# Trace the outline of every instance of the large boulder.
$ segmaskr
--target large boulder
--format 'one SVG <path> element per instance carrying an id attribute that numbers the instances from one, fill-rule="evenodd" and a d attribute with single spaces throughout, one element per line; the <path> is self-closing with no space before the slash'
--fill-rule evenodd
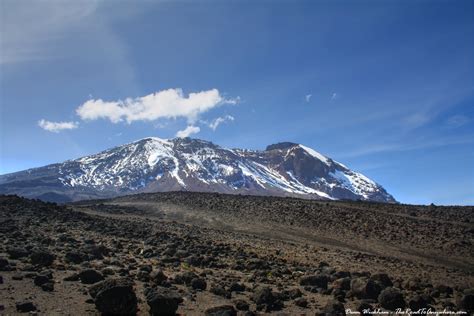
<path id="1" fill-rule="evenodd" d="M 385 273 L 379 273 L 372 275 L 370 279 L 378 283 L 383 288 L 389 287 L 393 286 L 393 283 L 390 277 Z"/>
<path id="2" fill-rule="evenodd" d="M 344 306 L 341 302 L 337 301 L 329 301 L 318 315 L 323 316 L 345 316 L 346 314 Z"/>
<path id="3" fill-rule="evenodd" d="M 397 288 L 389 287 L 382 291 L 378 297 L 378 300 L 382 307 L 389 310 L 395 310 L 398 308 L 404 308 L 406 305 L 403 294 Z"/>
<path id="4" fill-rule="evenodd" d="M 459 309 L 463 311 L 467 311 L 470 312 L 474 311 L 474 289 L 469 289 L 471 290 L 467 290 L 458 298 L 457 303 Z"/>
<path id="5" fill-rule="evenodd" d="M 360 278 L 356 278 L 351 281 L 351 288 L 352 294 L 356 297 L 360 299 L 376 299 L 380 293 L 381 291 L 381 286 L 377 283 L 374 281 L 370 279 Z"/>
<path id="6" fill-rule="evenodd" d="M 104 278 L 101 273 L 95 270 L 91 269 L 87 269 L 80 271 L 78 274 L 78 276 L 82 283 L 87 284 L 93 284 L 101 281 L 105 279 Z"/>
<path id="7" fill-rule="evenodd" d="M 49 252 L 45 250 L 35 250 L 31 253 L 30 258 L 31 262 L 33 265 L 44 266 L 51 266 L 55 259 L 55 255 L 54 255 Z"/>
<path id="8" fill-rule="evenodd" d="M 90 287 L 89 294 L 94 298 L 94 302 L 98 311 L 105 315 L 135 315 L 137 311 L 137 298 L 133 288 L 133 282 L 126 278 L 116 278 L 114 279 L 109 279 L 100 282 Z"/>
<path id="9" fill-rule="evenodd" d="M 150 307 L 150 315 L 156 316 L 175 315 L 177 309 L 179 304 L 183 301 L 182 297 L 176 292 L 170 289 L 162 287 L 157 287 L 149 289 L 145 290 L 145 294 L 147 302 Z"/>
<path id="10" fill-rule="evenodd" d="M 36 306 L 31 302 L 27 301 L 21 301 L 23 302 L 18 302 L 14 305 L 16 305 L 16 310 L 21 313 L 27 313 L 32 312 L 37 310 Z"/>
<path id="11" fill-rule="evenodd" d="M 327 289 L 327 285 L 330 278 L 326 275 L 320 274 L 322 275 L 315 275 L 305 276 L 300 279 L 300 285 L 305 286 L 312 286 L 320 288 Z"/>

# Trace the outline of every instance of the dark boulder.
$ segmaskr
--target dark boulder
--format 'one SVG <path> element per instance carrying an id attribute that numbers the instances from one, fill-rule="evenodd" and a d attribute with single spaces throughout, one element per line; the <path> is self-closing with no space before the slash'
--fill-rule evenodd
<path id="1" fill-rule="evenodd" d="M 377 283 L 372 280 L 363 278 L 356 278 L 351 281 L 351 288 L 352 294 L 356 297 L 360 299 L 376 299 L 380 293 L 381 291 L 381 286 Z"/>
<path id="2" fill-rule="evenodd" d="M 341 302 L 335 301 L 329 301 L 325 306 L 321 312 L 322 313 L 318 313 L 319 316 L 339 316 L 346 315 L 345 309 L 343 304 Z"/>
<path id="3" fill-rule="evenodd" d="M 18 259 L 26 257 L 30 254 L 29 253 L 25 248 L 15 247 L 9 247 L 6 252 L 9 256 L 10 259 Z"/>
<path id="4" fill-rule="evenodd" d="M 91 269 L 85 269 L 87 270 L 83 270 L 78 273 L 78 276 L 82 283 L 87 284 L 93 284 L 101 281 L 105 279 L 104 278 L 101 273 L 95 270 Z"/>
<path id="5" fill-rule="evenodd" d="M 31 302 L 27 301 L 23 301 L 25 302 L 17 302 L 16 305 L 16 310 L 21 313 L 25 313 L 32 312 L 37 310 L 36 306 Z"/>
<path id="6" fill-rule="evenodd" d="M 467 290 L 461 295 L 457 301 L 457 305 L 460 310 L 465 311 L 471 312 L 474 311 L 474 289 L 471 289 Z"/>
<path id="7" fill-rule="evenodd" d="M 417 311 L 424 308 L 428 308 L 428 304 L 432 301 L 429 296 L 425 295 L 417 295 L 410 300 L 409 300 L 408 304 L 409 308 L 413 311 Z"/>
<path id="8" fill-rule="evenodd" d="M 11 271 L 12 269 L 10 265 L 8 260 L 4 258 L 0 258 L 0 271 Z"/>
<path id="9" fill-rule="evenodd" d="M 115 278 L 102 281 L 94 285 L 89 288 L 89 294 L 94 298 L 94 302 L 98 311 L 105 315 L 135 315 L 137 311 L 137 298 L 133 288 L 133 283 L 131 280 L 124 278 Z"/>
<path id="10" fill-rule="evenodd" d="M 78 264 L 88 260 L 88 256 L 85 254 L 81 252 L 75 251 L 70 251 L 65 254 L 65 259 L 66 261 L 71 263 Z"/>
<path id="11" fill-rule="evenodd" d="M 312 275 L 310 276 L 305 276 L 301 278 L 300 283 L 301 286 L 312 286 L 324 289 L 326 290 L 329 279 L 330 278 L 326 275 Z"/>
<path id="12" fill-rule="evenodd" d="M 248 311 L 249 309 L 249 305 L 245 300 L 241 300 L 240 298 L 240 300 L 236 300 L 235 299 L 234 304 L 237 310 L 244 311 Z"/>
<path id="13" fill-rule="evenodd" d="M 378 283 L 383 288 L 389 287 L 393 286 L 393 283 L 390 277 L 385 273 L 379 273 L 372 275 L 370 279 Z"/>
<path id="14" fill-rule="evenodd" d="M 238 314 L 232 305 L 221 305 L 223 306 L 218 306 L 210 308 L 206 310 L 205 311 L 205 316 L 235 316 Z"/>
<path id="15" fill-rule="evenodd" d="M 207 288 L 207 284 L 205 280 L 201 278 L 195 278 L 191 280 L 191 284 L 192 289 L 199 290 L 205 290 Z"/>
<path id="16" fill-rule="evenodd" d="M 152 270 L 149 276 L 151 281 L 157 285 L 163 284 L 161 283 L 167 280 L 167 278 L 165 274 L 164 274 L 162 270 L 154 270 L 153 272 Z"/>
<path id="17" fill-rule="evenodd" d="M 51 266 L 55 259 L 55 255 L 54 255 L 47 251 L 43 250 L 35 250 L 31 253 L 30 258 L 31 262 L 33 265 L 44 266 Z"/>
<path id="18" fill-rule="evenodd" d="M 388 287 L 382 291 L 378 297 L 378 300 L 382 307 L 389 310 L 395 310 L 398 308 L 404 308 L 406 305 L 403 294 L 397 289 L 392 287 Z"/>
<path id="19" fill-rule="evenodd" d="M 145 291 L 145 294 L 147 302 L 150 307 L 150 315 L 156 316 L 175 315 L 177 309 L 179 304 L 183 301 L 182 297 L 176 292 L 167 288 L 161 287 L 154 288 L 150 288 Z"/>

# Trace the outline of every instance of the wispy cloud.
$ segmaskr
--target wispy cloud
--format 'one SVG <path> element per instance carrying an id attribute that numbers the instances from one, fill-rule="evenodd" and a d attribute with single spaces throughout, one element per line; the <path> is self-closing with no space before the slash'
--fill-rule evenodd
<path id="1" fill-rule="evenodd" d="M 135 121 L 154 121 L 163 118 L 167 119 L 174 118 L 185 118 L 191 123 L 195 122 L 201 114 L 223 104 L 234 104 L 238 103 L 238 98 L 232 99 L 224 98 L 217 89 L 213 89 L 190 94 L 186 97 L 181 89 L 168 89 L 137 98 L 128 98 L 124 100 L 110 101 L 104 101 L 101 99 L 95 99 L 89 100 L 77 108 L 76 112 L 82 120 L 88 120 L 107 119 L 114 123 L 125 121 L 131 123 Z"/>
<path id="2" fill-rule="evenodd" d="M 214 131 L 218 128 L 219 125 L 228 121 L 234 121 L 234 117 L 230 115 L 224 115 L 226 116 L 215 118 L 212 122 L 207 125 Z"/>
<path id="3" fill-rule="evenodd" d="M 43 119 L 39 121 L 38 122 L 38 126 L 45 130 L 52 132 L 57 133 L 63 130 L 69 130 L 78 128 L 79 124 L 76 122 L 71 122 L 73 121 L 67 122 L 56 122 L 48 121 Z"/>
<path id="4" fill-rule="evenodd" d="M 176 137 L 187 137 L 193 134 L 196 134 L 200 132 L 200 128 L 196 126 L 190 125 L 183 130 L 181 130 L 176 133 Z"/>
<path id="5" fill-rule="evenodd" d="M 466 124 L 470 121 L 469 117 L 468 117 L 464 115 L 455 115 L 450 117 L 446 120 L 446 124 L 450 127 L 455 128 L 460 127 Z"/>
<path id="6" fill-rule="evenodd" d="M 312 96 L 312 94 L 307 94 L 305 97 L 305 101 L 308 102 L 310 102 L 310 100 Z"/>
<path id="7" fill-rule="evenodd" d="M 91 16 L 97 8 L 98 1 L 78 1 L 72 2 L 62 5 L 54 1 L 26 2 L 20 1 L 2 1 L 0 17 L 1 21 L 2 33 L 0 37 L 0 47 L 2 47 L 0 54 L 0 64 L 7 64 L 16 63 L 33 60 L 40 60 L 54 56 L 54 50 L 50 48 L 59 39 L 65 36 L 66 32 L 78 25 Z"/>
<path id="8" fill-rule="evenodd" d="M 339 98 L 339 95 L 335 92 L 333 92 L 331 96 L 331 100 L 335 100 Z"/>
<path id="9" fill-rule="evenodd" d="M 474 137 L 457 138 L 451 137 L 447 137 L 443 138 L 439 138 L 434 140 L 423 140 L 413 143 L 395 143 L 379 144 L 375 144 L 358 149 L 349 152 L 345 152 L 340 155 L 336 155 L 338 159 L 345 158 L 359 157 L 364 156 L 371 155 L 379 153 L 398 152 L 410 151 L 424 149 L 434 148 L 455 145 L 460 145 L 465 144 L 474 143 Z"/>

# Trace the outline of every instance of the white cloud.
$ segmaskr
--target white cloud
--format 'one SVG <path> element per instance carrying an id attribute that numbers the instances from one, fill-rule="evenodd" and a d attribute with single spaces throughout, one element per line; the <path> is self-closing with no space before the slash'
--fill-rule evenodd
<path id="1" fill-rule="evenodd" d="M 57 133 L 63 130 L 67 130 L 74 129 L 78 128 L 78 123 L 76 122 L 53 122 L 42 119 L 42 120 L 38 121 L 38 126 L 39 126 L 45 130 L 52 132 Z"/>
<path id="2" fill-rule="evenodd" d="M 66 37 L 68 33 L 76 29 L 82 25 L 87 25 L 91 20 L 97 10 L 98 5 L 98 1 L 73 1 L 66 3 L 62 3 L 55 1 L 38 1 L 34 2 L 14 1 L 10 1 L 4 0 L 1 5 L 0 16 L 2 30 L 0 38 L 0 47 L 2 47 L 0 55 L 0 64 L 8 64 L 34 60 L 40 60 L 55 57 L 54 48 L 58 41 Z"/>
<path id="3" fill-rule="evenodd" d="M 332 100 L 334 100 L 338 98 L 340 96 L 338 94 L 334 92 L 333 94 L 332 92 L 331 99 Z"/>
<path id="4" fill-rule="evenodd" d="M 176 137 L 187 137 L 193 134 L 196 134 L 200 132 L 200 128 L 196 126 L 189 125 L 183 130 L 181 130 L 176 133 Z"/>
<path id="5" fill-rule="evenodd" d="M 215 119 L 210 123 L 207 125 L 214 131 L 215 131 L 219 125 L 227 121 L 234 121 L 234 117 L 230 115 L 226 115 L 222 117 L 219 117 Z"/>
<path id="6" fill-rule="evenodd" d="M 307 94 L 305 97 L 305 101 L 308 102 L 310 102 L 310 100 L 312 96 L 312 94 Z"/>
<path id="7" fill-rule="evenodd" d="M 455 115 L 448 118 L 446 122 L 449 127 L 451 127 L 455 128 L 460 127 L 466 124 L 470 121 L 469 117 L 468 117 L 464 115 Z"/>
<path id="8" fill-rule="evenodd" d="M 224 104 L 235 104 L 239 102 L 239 98 L 233 99 L 227 99 L 222 96 L 217 89 L 213 89 L 194 93 L 190 93 L 188 97 L 184 96 L 182 89 L 172 89 L 164 90 L 141 97 L 115 101 L 104 101 L 101 99 L 89 100 L 76 109 L 76 113 L 84 120 L 109 119 L 112 123 L 117 123 L 124 120 L 130 123 L 137 121 L 153 121 L 162 118 L 177 118 L 182 117 L 187 119 L 191 124 L 197 120 L 199 115 L 211 109 Z"/>

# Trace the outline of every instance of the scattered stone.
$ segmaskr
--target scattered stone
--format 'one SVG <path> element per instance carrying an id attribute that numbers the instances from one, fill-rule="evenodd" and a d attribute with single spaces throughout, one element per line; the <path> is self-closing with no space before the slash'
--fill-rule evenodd
<path id="1" fill-rule="evenodd" d="M 25 313 L 32 312 L 37 310 L 36 306 L 31 302 L 29 301 L 25 301 L 23 302 L 17 302 L 16 305 L 16 310 L 21 313 Z"/>
<path id="2" fill-rule="evenodd" d="M 0 258 L 0 271 L 11 271 L 12 269 L 10 265 L 8 260 L 4 258 Z"/>
<path id="3" fill-rule="evenodd" d="M 235 282 L 230 285 L 230 291 L 233 292 L 241 292 L 245 291 L 245 286 L 242 284 Z"/>
<path id="4" fill-rule="evenodd" d="M 131 280 L 124 278 L 114 278 L 99 282 L 89 288 L 90 295 L 94 298 L 94 302 L 98 311 L 106 315 L 135 315 L 137 311 L 137 298 L 133 288 L 133 283 Z"/>
<path id="5" fill-rule="evenodd" d="M 346 315 L 345 309 L 343 304 L 341 302 L 335 301 L 329 301 L 318 315 L 321 316 L 337 316 Z"/>
<path id="6" fill-rule="evenodd" d="M 205 311 L 205 315 L 208 316 L 235 316 L 238 314 L 232 305 L 221 305 L 223 306 L 218 306 L 210 308 Z"/>
<path id="7" fill-rule="evenodd" d="M 391 310 L 395 310 L 398 308 L 404 308 L 406 305 L 403 295 L 398 289 L 392 287 L 388 287 L 381 292 L 378 298 L 378 300 L 382 307 Z"/>
<path id="8" fill-rule="evenodd" d="M 31 262 L 33 265 L 44 266 L 51 266 L 55 259 L 55 255 L 54 255 L 47 251 L 43 250 L 36 250 L 31 253 L 30 258 Z"/>
<path id="9" fill-rule="evenodd" d="M 298 298 L 294 301 L 295 305 L 296 305 L 300 307 L 305 308 L 308 306 L 308 303 L 306 299 L 302 297 L 301 297 L 299 298 Z"/>
<path id="10" fill-rule="evenodd" d="M 191 280 L 191 287 L 196 290 L 205 290 L 207 288 L 207 284 L 205 280 L 201 278 L 196 278 Z"/>
<path id="11" fill-rule="evenodd" d="M 471 312 L 474 311 L 474 289 L 469 289 L 471 290 L 466 290 L 464 294 L 458 299 L 457 304 L 460 310 Z"/>
<path id="12" fill-rule="evenodd" d="M 431 300 L 426 296 L 424 295 L 417 295 L 411 299 L 408 303 L 409 308 L 413 311 L 415 311 L 420 310 L 418 309 L 428 308 L 428 304 L 429 304 Z"/>
<path id="13" fill-rule="evenodd" d="M 157 285 L 163 284 L 161 283 L 167 280 L 167 278 L 165 274 L 164 274 L 162 270 L 155 270 L 151 272 L 149 276 L 150 276 L 150 280 Z"/>
<path id="14" fill-rule="evenodd" d="M 82 271 L 78 273 L 78 277 L 81 281 L 82 283 L 87 284 L 93 284 L 101 281 L 105 279 L 104 278 L 101 273 L 98 272 L 98 271 L 91 269 L 85 269 L 87 270 L 82 270 Z"/>
<path id="15" fill-rule="evenodd" d="M 18 259 L 26 257 L 30 254 L 29 253 L 26 249 L 17 247 L 9 247 L 6 252 L 9 256 L 10 259 Z"/>
<path id="16" fill-rule="evenodd" d="M 312 275 L 310 276 L 306 276 L 300 279 L 300 285 L 305 286 L 312 286 L 324 289 L 327 289 L 327 285 L 330 278 L 326 275 Z"/>
<path id="17" fill-rule="evenodd" d="M 389 287 L 393 286 L 393 283 L 390 277 L 385 273 L 379 273 L 372 275 L 370 279 L 378 283 L 383 288 Z"/>
<path id="18" fill-rule="evenodd" d="M 372 280 L 363 278 L 356 278 L 351 281 L 351 288 L 352 294 L 356 297 L 360 299 L 376 299 L 380 293 L 381 291 L 381 286 Z"/>
<path id="19" fill-rule="evenodd" d="M 176 292 L 172 290 L 162 287 L 151 288 L 147 289 L 145 293 L 147 303 L 150 307 L 150 314 L 154 316 L 158 316 L 173 315 L 175 314 L 179 304 L 183 301 L 182 297 Z"/>
<path id="20" fill-rule="evenodd" d="M 234 302 L 236 309 L 241 311 L 245 311 L 249 310 L 249 304 L 244 300 L 238 299 L 240 300 L 235 300 Z"/>

